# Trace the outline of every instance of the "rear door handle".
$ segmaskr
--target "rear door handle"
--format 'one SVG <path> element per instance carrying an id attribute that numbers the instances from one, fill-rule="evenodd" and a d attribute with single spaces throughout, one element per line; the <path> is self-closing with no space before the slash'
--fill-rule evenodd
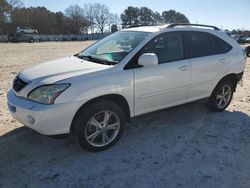
<path id="1" fill-rule="evenodd" d="M 185 71 L 190 67 L 187 65 L 183 65 L 185 66 L 180 66 L 179 69 L 183 71 Z"/>

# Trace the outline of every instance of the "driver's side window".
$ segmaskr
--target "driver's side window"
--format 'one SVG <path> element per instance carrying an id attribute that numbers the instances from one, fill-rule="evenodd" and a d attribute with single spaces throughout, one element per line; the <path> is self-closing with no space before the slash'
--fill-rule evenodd
<path id="1" fill-rule="evenodd" d="M 169 32 L 160 35 L 151 40 L 141 51 L 140 54 L 141 55 L 145 53 L 154 53 L 157 55 L 159 63 L 160 64 L 184 59 L 184 52 L 182 38 L 182 33 L 180 32 Z"/>

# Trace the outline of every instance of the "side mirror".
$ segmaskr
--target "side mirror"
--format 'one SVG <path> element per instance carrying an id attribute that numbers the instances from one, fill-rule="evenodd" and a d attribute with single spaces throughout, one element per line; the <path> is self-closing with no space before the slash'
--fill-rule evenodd
<path id="1" fill-rule="evenodd" d="M 144 54 L 143 54 L 139 57 L 138 64 L 144 67 L 146 67 L 153 66 L 158 64 L 158 58 L 156 54 L 152 53 L 146 53 Z"/>

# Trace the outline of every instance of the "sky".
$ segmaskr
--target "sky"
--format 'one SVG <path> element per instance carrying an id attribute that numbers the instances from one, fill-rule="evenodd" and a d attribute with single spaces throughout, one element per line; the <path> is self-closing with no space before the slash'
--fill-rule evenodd
<path id="1" fill-rule="evenodd" d="M 110 8 L 110 12 L 120 15 L 128 6 L 132 6 L 141 7 L 145 6 L 155 11 L 161 12 L 165 10 L 173 9 L 186 15 L 191 23 L 195 23 L 206 24 L 214 25 L 220 28 L 232 30 L 233 29 L 241 29 L 250 30 L 250 0 L 152 0 L 88 0 L 26 0 L 22 0 L 25 6 L 26 7 L 35 6 L 43 6 L 50 10 L 55 12 L 60 11 L 64 12 L 65 9 L 71 5 L 76 5 L 82 6 L 87 3 L 91 3 L 95 2 L 99 3 L 104 4 Z"/>

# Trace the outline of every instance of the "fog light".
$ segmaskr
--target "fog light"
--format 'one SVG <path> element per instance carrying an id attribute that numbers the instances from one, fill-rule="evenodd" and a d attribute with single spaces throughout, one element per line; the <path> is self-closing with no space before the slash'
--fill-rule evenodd
<path id="1" fill-rule="evenodd" d="M 27 116 L 28 121 L 30 124 L 34 124 L 35 123 L 35 119 L 31 116 L 29 116 L 31 115 Z"/>

